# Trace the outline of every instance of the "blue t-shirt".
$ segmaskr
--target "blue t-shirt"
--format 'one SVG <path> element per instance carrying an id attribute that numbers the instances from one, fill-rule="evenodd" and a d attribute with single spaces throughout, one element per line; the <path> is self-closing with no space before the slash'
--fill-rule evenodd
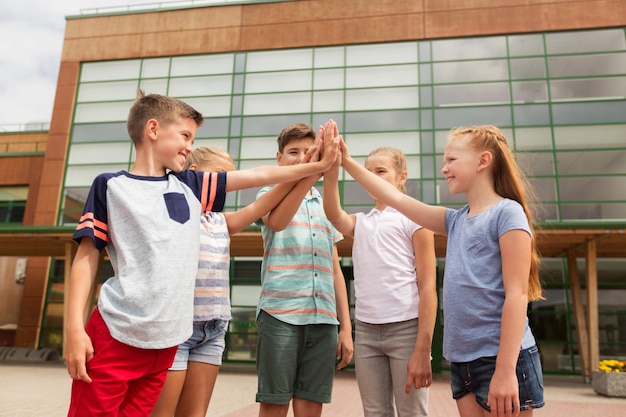
<path id="1" fill-rule="evenodd" d="M 502 274 L 502 264 L 499 238 L 510 230 L 523 230 L 531 233 L 527 218 L 520 203 L 509 199 L 503 199 L 485 211 L 475 216 L 468 217 L 469 205 L 458 210 L 448 209 L 445 216 L 448 239 L 443 287 L 444 339 L 443 354 L 446 359 L 453 362 L 467 362 L 483 357 L 497 356 L 499 347 L 502 310 L 505 296 Z M 535 341 L 526 318 L 526 325 L 520 349 L 528 348 L 534 345 Z"/>

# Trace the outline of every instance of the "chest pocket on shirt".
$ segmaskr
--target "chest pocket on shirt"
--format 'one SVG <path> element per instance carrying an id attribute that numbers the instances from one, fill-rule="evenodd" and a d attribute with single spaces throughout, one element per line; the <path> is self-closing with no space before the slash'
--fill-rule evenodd
<path id="1" fill-rule="evenodd" d="M 184 194 L 180 193 L 165 193 L 164 196 L 165 201 L 169 216 L 173 220 L 182 224 L 186 223 L 190 218 L 190 211 L 189 206 Z"/>

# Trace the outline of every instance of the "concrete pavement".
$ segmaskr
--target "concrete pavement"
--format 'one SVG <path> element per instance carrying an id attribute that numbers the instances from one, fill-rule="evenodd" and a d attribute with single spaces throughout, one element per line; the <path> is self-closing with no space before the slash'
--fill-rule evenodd
<path id="1" fill-rule="evenodd" d="M 0 417 L 61 417 L 66 415 L 70 391 L 71 381 L 62 362 L 51 361 L 37 364 L 21 363 L 0 363 Z M 545 377 L 545 392 L 546 406 L 535 411 L 533 415 L 541 417 L 626 417 L 626 399 L 604 397 L 595 393 L 590 385 L 583 382 L 582 377 L 574 376 L 549 376 Z M 219 375 L 207 416 L 216 417 L 255 417 L 258 412 L 258 406 L 255 402 L 256 384 L 256 375 L 252 366 L 224 365 Z M 357 385 L 353 370 L 345 370 L 337 373 L 334 386 L 332 403 L 324 406 L 323 417 L 363 417 Z M 437 374 L 430 390 L 430 417 L 458 417 L 455 404 L 450 395 L 448 374 Z"/>

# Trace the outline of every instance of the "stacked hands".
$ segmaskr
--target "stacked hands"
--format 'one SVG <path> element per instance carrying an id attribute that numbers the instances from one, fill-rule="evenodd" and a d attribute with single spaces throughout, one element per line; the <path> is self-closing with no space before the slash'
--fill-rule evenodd
<path id="1" fill-rule="evenodd" d="M 324 162 L 325 171 L 324 175 L 329 175 L 331 170 L 338 174 L 338 169 L 343 163 L 345 159 L 349 157 L 348 150 L 343 138 L 339 133 L 337 124 L 334 120 L 330 119 L 319 127 L 316 136 L 313 147 L 309 148 L 305 157 L 302 163 L 313 162 Z"/>

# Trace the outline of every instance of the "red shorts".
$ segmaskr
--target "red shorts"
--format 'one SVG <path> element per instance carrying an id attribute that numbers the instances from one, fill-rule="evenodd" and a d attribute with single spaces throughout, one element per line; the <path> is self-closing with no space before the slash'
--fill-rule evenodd
<path id="1" fill-rule="evenodd" d="M 130 346 L 113 339 L 97 308 L 92 314 L 86 326 L 86 331 L 91 339 L 94 349 L 94 357 L 86 363 L 86 369 L 93 382 L 89 383 L 75 379 L 72 384 L 71 397 L 68 417 L 119 416 L 149 416 L 157 400 L 165 380 L 168 368 L 171 366 L 178 346 L 164 349 L 143 349 Z"/>

